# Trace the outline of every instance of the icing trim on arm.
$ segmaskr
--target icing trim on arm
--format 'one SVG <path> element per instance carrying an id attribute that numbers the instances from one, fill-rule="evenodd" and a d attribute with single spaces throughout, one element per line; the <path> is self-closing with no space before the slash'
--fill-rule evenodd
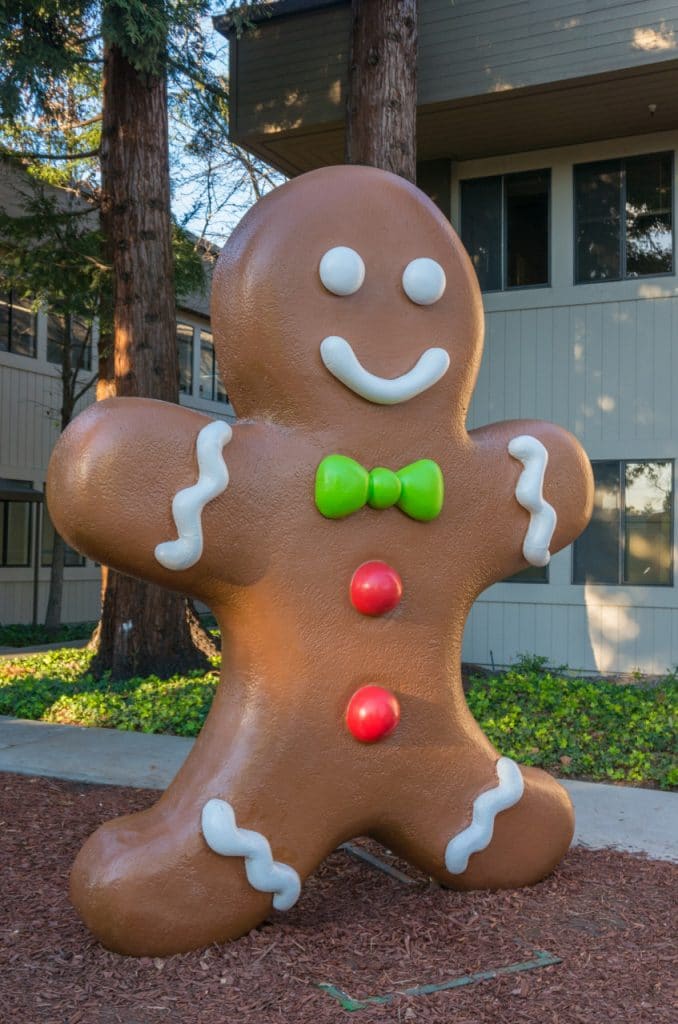
<path id="1" fill-rule="evenodd" d="M 154 552 L 156 560 L 167 569 L 177 571 L 188 569 L 198 562 L 203 552 L 202 511 L 207 503 L 225 491 L 229 481 L 229 474 L 221 450 L 232 439 L 232 428 L 223 421 L 214 421 L 205 426 L 199 433 L 196 440 L 196 453 L 199 470 L 198 480 L 195 484 L 176 492 L 172 504 L 172 513 L 179 537 L 175 540 L 163 542 L 157 545 Z"/>
<path id="2" fill-rule="evenodd" d="M 450 874 L 461 874 L 467 869 L 470 856 L 487 848 L 492 840 L 495 818 L 498 813 L 515 805 L 523 795 L 524 787 L 524 780 L 518 765 L 508 757 L 501 757 L 496 764 L 498 783 L 495 787 L 482 793 L 474 800 L 471 824 L 448 842 L 445 852 L 445 867 Z"/>
<path id="3" fill-rule="evenodd" d="M 219 855 L 245 858 L 245 871 L 250 885 L 259 892 L 273 893 L 273 907 L 281 912 L 290 909 L 297 901 L 301 892 L 301 880 L 298 874 L 291 866 L 273 860 L 269 842 L 263 835 L 255 831 L 239 828 L 236 823 L 234 810 L 228 802 L 214 798 L 207 801 L 202 810 L 201 823 L 203 835 L 210 849 Z"/>
<path id="4" fill-rule="evenodd" d="M 425 351 L 411 370 L 396 378 L 383 378 L 370 373 L 362 366 L 348 341 L 340 336 L 328 336 L 321 342 L 320 351 L 322 361 L 331 374 L 352 391 L 367 400 L 376 404 L 389 405 L 407 401 L 428 389 L 444 376 L 450 365 L 449 353 L 441 348 L 430 348 Z"/>
<path id="5" fill-rule="evenodd" d="M 522 550 L 526 561 L 532 565 L 540 567 L 546 566 L 550 560 L 549 546 L 557 523 L 557 516 L 555 510 L 543 497 L 543 486 L 548 457 L 547 448 L 536 438 L 529 435 L 521 435 L 511 440 L 508 445 L 508 450 L 511 456 L 522 463 L 524 467 L 516 486 L 515 495 L 520 505 L 530 513 L 530 520 L 523 544 Z"/>

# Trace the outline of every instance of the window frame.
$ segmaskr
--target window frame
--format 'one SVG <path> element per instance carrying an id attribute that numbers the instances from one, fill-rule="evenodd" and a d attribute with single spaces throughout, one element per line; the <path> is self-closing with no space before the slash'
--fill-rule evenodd
<path id="1" fill-rule="evenodd" d="M 12 347 L 12 310 L 21 308 L 15 300 L 15 289 L 10 288 L 5 291 L 0 292 L 0 295 L 6 296 L 9 315 L 7 340 L 8 348 L 0 348 L 0 354 L 11 355 L 17 358 L 36 360 L 38 357 L 38 317 L 36 312 L 31 309 L 30 313 L 32 320 L 32 352 L 29 354 L 15 351 Z"/>
<path id="2" fill-rule="evenodd" d="M 88 336 L 88 340 L 81 350 L 84 355 L 78 373 L 93 373 L 95 347 L 94 328 L 94 320 L 89 324 L 80 317 L 72 316 L 71 331 L 71 339 L 67 342 L 65 337 L 67 316 L 58 313 L 48 307 L 44 310 L 45 318 L 45 358 L 49 365 L 61 369 L 62 365 L 62 358 L 52 360 L 50 350 L 50 343 L 58 344 L 60 351 L 68 344 L 73 355 L 73 346 L 78 343 L 73 338 L 73 332 L 76 325 L 84 327 Z M 50 330 L 53 325 L 57 327 L 63 336 L 63 340 L 59 343 L 50 338 Z M 78 358 L 71 360 L 73 370 Z"/>
<path id="3" fill-rule="evenodd" d="M 549 288 L 552 287 L 553 254 L 552 249 L 552 167 L 548 166 L 507 172 L 459 179 L 459 229 L 460 239 L 464 245 L 462 234 L 464 184 L 487 179 L 498 179 L 500 183 L 500 232 L 500 287 L 496 288 L 480 289 L 483 295 L 495 295 Z M 506 285 L 508 260 L 507 247 L 507 191 L 505 185 L 507 178 L 535 175 L 541 173 L 547 176 L 546 188 L 547 196 L 546 226 L 547 240 L 547 267 L 546 282 L 527 285 Z"/>
<path id="4" fill-rule="evenodd" d="M 33 501 L 14 501 L 10 499 L 0 498 L 0 503 L 3 507 L 2 526 L 0 533 L 0 569 L 29 569 L 33 567 L 34 529 L 34 522 Z M 8 544 L 9 516 L 7 509 L 11 505 L 28 506 L 27 543 L 27 561 L 10 563 L 6 560 Z M 3 478 L 6 484 L 13 484 L 19 489 L 33 490 L 33 482 L 20 479 Z"/>
<path id="5" fill-rule="evenodd" d="M 573 244 L 572 251 L 572 281 L 574 286 L 589 285 L 604 285 L 610 283 L 631 282 L 676 276 L 676 213 L 675 150 L 662 150 L 653 152 L 633 153 L 619 158 L 609 157 L 572 164 L 572 188 L 571 192 Z M 671 166 L 670 180 L 671 184 L 671 248 L 672 270 L 647 274 L 631 276 L 626 275 L 627 250 L 626 217 L 627 186 L 626 179 L 626 163 L 637 159 L 670 156 Z M 581 280 L 577 279 L 578 261 L 577 228 L 577 169 L 612 163 L 618 164 L 621 175 L 620 210 L 619 265 L 622 272 L 619 277 L 600 278 Z M 657 460 L 638 460 L 642 461 L 659 461 Z"/>
<path id="6" fill-rule="evenodd" d="M 192 398 L 194 395 L 195 371 L 196 327 L 194 323 L 176 316 L 175 319 L 175 335 L 177 346 L 177 352 L 179 364 L 179 394 Z M 182 386 L 181 379 L 181 355 L 180 328 L 185 328 L 189 329 L 191 333 L 190 348 L 190 384 L 187 390 Z"/>
<path id="7" fill-rule="evenodd" d="M 591 459 L 592 466 L 598 463 L 617 464 L 619 471 L 619 539 L 617 558 L 617 582 L 575 581 L 575 546 L 582 534 L 571 543 L 570 578 L 571 585 L 584 587 L 588 586 L 613 587 L 642 587 L 666 589 L 674 588 L 675 582 L 675 554 L 676 496 L 675 492 L 676 472 L 676 459 L 669 457 L 631 457 L 623 459 L 607 458 Z M 624 566 L 627 532 L 625 511 L 626 473 L 625 466 L 630 464 L 652 463 L 669 463 L 671 468 L 670 551 L 671 555 L 670 574 L 670 582 L 663 583 L 655 582 L 636 583 L 624 580 Z"/>

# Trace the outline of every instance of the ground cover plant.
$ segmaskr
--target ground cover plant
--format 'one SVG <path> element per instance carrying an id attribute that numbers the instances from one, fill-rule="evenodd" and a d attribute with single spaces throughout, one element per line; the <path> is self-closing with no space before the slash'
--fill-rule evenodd
<path id="1" fill-rule="evenodd" d="M 546 669 L 540 659 L 524 659 L 510 670 L 487 677 L 472 677 L 467 693 L 470 709 L 487 735 L 502 753 L 524 764 L 539 766 L 558 775 L 670 788 L 678 785 L 676 758 L 676 712 L 678 708 L 678 677 L 670 673 L 658 685 L 650 686 L 569 677 L 560 671 Z M 218 657 L 210 674 L 196 673 L 162 680 L 154 676 L 120 681 L 95 679 L 88 670 L 92 654 L 85 650 L 62 649 L 0 661 L 0 714 L 43 721 L 196 737 L 208 712 L 218 681 Z"/>

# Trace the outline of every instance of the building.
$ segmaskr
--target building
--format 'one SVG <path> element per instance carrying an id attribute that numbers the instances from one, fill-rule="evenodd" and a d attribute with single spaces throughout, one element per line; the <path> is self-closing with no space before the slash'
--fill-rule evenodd
<path id="1" fill-rule="evenodd" d="M 52 529 L 42 497 L 49 457 L 59 434 L 60 368 L 64 325 L 45 308 L 36 314 L 12 294 L 0 294 L 0 622 L 4 624 L 43 621 L 47 599 L 51 559 Z M 180 359 L 181 403 L 217 418 L 233 419 L 235 415 L 218 374 L 209 322 L 209 271 L 205 293 L 179 297 L 177 305 L 177 341 Z M 100 568 L 67 548 L 65 570 L 62 620 L 66 622 L 96 620 L 100 607 Z M 21 212 L 22 177 L 9 166 L 0 164 L 0 206 L 12 215 Z M 97 372 L 96 327 L 87 340 L 82 383 L 93 379 Z M 95 399 L 93 386 L 79 403 L 79 409 Z"/>
<path id="2" fill-rule="evenodd" d="M 676 151 L 678 147 L 678 3 L 665 0 L 541 0 L 419 0 L 418 129 L 419 181 L 451 219 L 468 248 L 485 294 L 486 347 L 469 426 L 516 417 L 549 418 L 576 433 L 592 460 L 597 485 L 593 523 L 579 542 L 554 557 L 547 571 L 534 570 L 488 589 L 473 607 L 465 638 L 464 659 L 481 664 L 507 664 L 524 651 L 583 671 L 661 673 L 678 664 L 678 593 L 674 581 L 677 549 L 674 466 L 678 448 L 678 293 L 675 248 Z M 215 21 L 230 42 L 233 140 L 289 175 L 342 161 L 350 14 L 348 1 L 283 0 L 264 9 L 253 28 L 237 35 L 227 16 Z"/>

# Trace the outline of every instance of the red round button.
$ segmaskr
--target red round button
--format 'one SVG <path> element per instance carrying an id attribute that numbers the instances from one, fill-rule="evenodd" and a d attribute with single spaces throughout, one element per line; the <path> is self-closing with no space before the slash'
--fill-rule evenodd
<path id="1" fill-rule="evenodd" d="M 389 735 L 397 727 L 400 717 L 400 706 L 398 700 L 390 691 L 376 685 L 368 685 L 356 691 L 350 699 L 346 714 L 346 723 L 349 730 L 356 739 L 365 743 L 375 742 Z"/>
<path id="2" fill-rule="evenodd" d="M 350 599 L 355 609 L 363 615 L 378 616 L 385 614 L 397 606 L 401 599 L 403 590 L 402 581 L 398 573 L 386 563 L 381 561 L 371 561 L 362 564 L 354 573 L 350 585 Z"/>

